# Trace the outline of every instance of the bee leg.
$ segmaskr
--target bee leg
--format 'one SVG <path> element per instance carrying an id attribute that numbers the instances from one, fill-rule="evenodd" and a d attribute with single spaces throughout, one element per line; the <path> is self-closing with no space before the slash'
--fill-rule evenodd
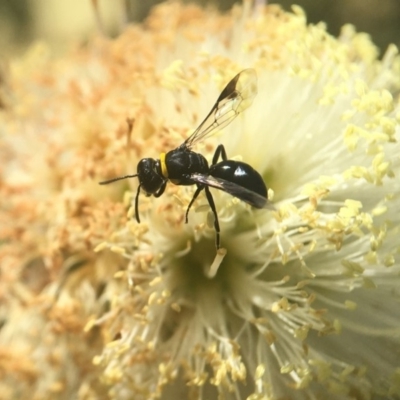
<path id="1" fill-rule="evenodd" d="M 137 222 L 140 223 L 139 210 L 138 211 L 139 201 L 139 197 L 141 186 L 142 185 L 139 185 L 137 191 L 136 197 L 135 200 L 135 214 Z"/>
<path id="2" fill-rule="evenodd" d="M 206 186 L 204 189 L 205 189 L 206 196 L 209 204 L 214 215 L 214 225 L 216 233 L 216 248 L 219 249 L 220 247 L 220 229 L 218 217 L 214 201 L 211 193 L 209 189 L 210 188 Z"/>
<path id="3" fill-rule="evenodd" d="M 198 185 L 197 184 L 197 188 L 187 208 L 185 216 L 185 223 L 188 223 L 188 214 L 191 207 L 195 200 L 203 189 L 204 189 L 204 186 Z"/>
<path id="4" fill-rule="evenodd" d="M 216 165 L 220 156 L 224 162 L 225 161 L 227 160 L 227 156 L 226 151 L 223 145 L 221 143 L 216 149 L 216 150 L 213 157 L 211 166 Z"/>

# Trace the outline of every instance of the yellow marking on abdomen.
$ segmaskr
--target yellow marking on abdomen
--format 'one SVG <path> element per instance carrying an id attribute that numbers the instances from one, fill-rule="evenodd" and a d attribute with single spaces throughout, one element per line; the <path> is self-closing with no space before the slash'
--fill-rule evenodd
<path id="1" fill-rule="evenodd" d="M 164 178 L 168 179 L 168 172 L 166 164 L 166 153 L 161 153 L 160 156 L 161 172 Z"/>

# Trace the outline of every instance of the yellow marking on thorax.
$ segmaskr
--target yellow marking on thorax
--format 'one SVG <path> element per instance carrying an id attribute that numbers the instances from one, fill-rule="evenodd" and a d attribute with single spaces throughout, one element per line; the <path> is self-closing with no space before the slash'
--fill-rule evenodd
<path id="1" fill-rule="evenodd" d="M 161 153 L 160 156 L 161 172 L 164 178 L 168 179 L 168 172 L 166 164 L 166 153 Z"/>

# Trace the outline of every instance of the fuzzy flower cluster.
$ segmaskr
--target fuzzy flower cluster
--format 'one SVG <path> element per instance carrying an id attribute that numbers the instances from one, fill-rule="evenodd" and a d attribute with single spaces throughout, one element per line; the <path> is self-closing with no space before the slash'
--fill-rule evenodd
<path id="1" fill-rule="evenodd" d="M 34 46 L 23 59 L 11 61 L 0 77 L 0 391 L 3 399 L 230 399 L 234 400 L 311 399 L 395 399 L 400 397 L 400 165 L 400 61 L 394 46 L 388 48 L 381 60 L 369 38 L 346 25 L 337 39 L 327 33 L 323 24 L 310 26 L 299 7 L 288 13 L 273 5 L 255 9 L 247 2 L 225 15 L 175 3 L 161 4 L 144 24 L 130 27 L 114 40 L 98 38 L 55 61 L 43 45 Z M 222 251 L 216 252 L 212 213 L 203 193 L 195 200 L 186 225 L 185 212 L 196 188 L 169 183 L 164 194 L 157 198 L 140 195 L 140 225 L 135 220 L 136 177 L 100 187 L 97 182 L 135 172 L 138 161 L 145 157 L 155 157 L 180 145 L 205 117 L 226 83 L 244 68 L 254 68 L 258 77 L 258 94 L 251 107 L 226 127 L 194 148 L 210 161 L 217 144 L 224 143 L 228 157 L 246 162 L 259 171 L 269 189 L 270 208 L 257 210 L 224 192 L 212 189 L 221 228 Z"/>

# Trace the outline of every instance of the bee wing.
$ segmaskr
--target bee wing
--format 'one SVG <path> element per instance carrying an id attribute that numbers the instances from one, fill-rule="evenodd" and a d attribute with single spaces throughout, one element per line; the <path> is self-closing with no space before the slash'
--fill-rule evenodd
<path id="1" fill-rule="evenodd" d="M 271 208 L 267 203 L 267 198 L 256 193 L 235 183 L 219 178 L 213 177 L 213 176 L 196 173 L 192 173 L 190 177 L 194 181 L 199 184 L 206 185 L 214 188 L 219 189 L 247 203 L 256 208 Z"/>
<path id="2" fill-rule="evenodd" d="M 253 100 L 257 93 L 257 76 L 254 69 L 245 69 L 239 73 L 228 83 L 219 96 L 216 102 L 206 117 L 189 138 L 186 139 L 182 146 L 190 148 L 196 143 L 200 141 L 217 130 L 226 126 L 242 112 L 252 104 Z"/>

